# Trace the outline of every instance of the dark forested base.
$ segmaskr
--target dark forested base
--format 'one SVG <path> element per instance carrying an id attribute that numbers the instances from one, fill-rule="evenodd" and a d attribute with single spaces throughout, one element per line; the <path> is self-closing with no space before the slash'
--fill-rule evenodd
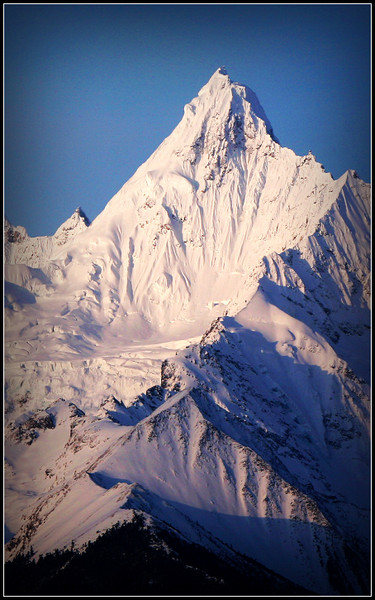
<path id="1" fill-rule="evenodd" d="M 137 516 L 133 522 L 115 526 L 103 534 L 94 542 L 90 542 L 83 551 L 72 550 L 58 550 L 34 560 L 31 553 L 26 556 L 20 556 L 5 564 L 5 595 L 120 595 L 124 596 L 145 595 L 265 595 L 274 594 L 287 596 L 306 594 L 305 590 L 273 573 L 260 565 L 241 556 L 237 567 L 229 564 L 201 546 L 185 542 L 169 530 L 144 527 L 143 517 Z"/>

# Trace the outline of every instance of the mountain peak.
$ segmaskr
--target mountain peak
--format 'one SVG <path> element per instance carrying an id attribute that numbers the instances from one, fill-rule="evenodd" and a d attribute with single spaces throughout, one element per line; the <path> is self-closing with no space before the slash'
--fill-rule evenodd
<path id="1" fill-rule="evenodd" d="M 90 225 L 90 221 L 84 212 L 81 207 L 77 207 L 73 214 L 55 231 L 54 237 L 56 242 L 58 246 L 65 244 L 68 240 L 72 239 L 79 233 L 83 231 Z"/>
<path id="2" fill-rule="evenodd" d="M 82 219 L 83 219 L 85 225 L 88 226 L 92 223 L 91 222 L 81 207 L 82 206 L 78 206 L 75 211 L 74 214 L 76 214 Z"/>
<path id="3" fill-rule="evenodd" d="M 198 98 L 209 110 L 214 106 L 222 108 L 226 107 L 228 100 L 231 104 L 231 109 L 233 113 L 244 114 L 249 107 L 252 115 L 257 122 L 259 119 L 264 122 L 267 132 L 276 143 L 280 142 L 274 135 L 272 126 L 255 92 L 247 86 L 238 82 L 232 80 L 229 76 L 225 66 L 220 66 L 214 73 L 205 85 L 201 89 L 198 94 Z M 194 114 L 196 114 L 196 101 L 194 100 L 187 106 L 193 109 Z"/>
<path id="4" fill-rule="evenodd" d="M 211 79 L 215 78 L 224 77 L 228 78 L 230 80 L 227 70 L 225 66 L 221 66 L 215 71 L 211 78 Z"/>
<path id="5" fill-rule="evenodd" d="M 223 89 L 224 88 L 229 87 L 232 82 L 229 76 L 225 67 L 219 67 L 213 74 L 207 82 L 201 89 L 198 94 L 198 98 L 204 95 L 208 92 L 211 96 L 214 91 Z"/>
<path id="6" fill-rule="evenodd" d="M 218 74 L 219 73 L 223 75 L 227 75 L 227 71 L 225 66 L 221 66 L 218 70 Z"/>
<path id="7" fill-rule="evenodd" d="M 6 217 L 4 223 L 4 234 L 6 262 L 9 264 L 15 264 L 22 263 L 34 268 L 38 268 L 45 264 L 59 247 L 63 246 L 68 242 L 72 241 L 77 235 L 83 232 L 92 224 L 80 206 L 73 213 L 56 231 L 53 236 L 42 236 L 30 237 L 24 227 L 20 226 L 14 227 Z"/>

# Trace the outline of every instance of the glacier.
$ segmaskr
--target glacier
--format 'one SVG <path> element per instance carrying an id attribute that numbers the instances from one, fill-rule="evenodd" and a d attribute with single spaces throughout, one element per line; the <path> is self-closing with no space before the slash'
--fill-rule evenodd
<path id="1" fill-rule="evenodd" d="M 370 513 L 370 360 L 371 286 L 370 186 L 350 169 L 335 181 L 311 153 L 302 157 L 280 145 L 254 91 L 234 81 L 220 67 L 185 109 L 180 123 L 91 223 L 80 207 L 52 236 L 30 238 L 24 228 L 5 222 L 5 517 L 8 536 L 5 553 L 8 560 L 31 550 L 41 556 L 57 548 L 82 547 L 116 524 L 142 513 L 152 522 L 168 525 L 185 538 L 222 555 L 239 552 L 294 583 L 318 594 L 363 594 L 369 589 Z"/>

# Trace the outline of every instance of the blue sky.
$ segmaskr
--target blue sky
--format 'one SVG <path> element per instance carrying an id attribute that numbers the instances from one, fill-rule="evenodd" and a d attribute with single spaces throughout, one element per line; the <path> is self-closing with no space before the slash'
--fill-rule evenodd
<path id="1" fill-rule="evenodd" d="M 282 146 L 288 146 L 302 156 L 310 150 L 336 179 L 349 168 L 355 169 L 363 180 L 370 181 L 370 108 L 371 4 L 303 5 L 272 4 L 106 5 L 18 5 L 4 5 L 5 127 L 5 214 L 13 224 L 25 226 L 30 235 L 51 235 L 80 205 L 91 220 L 97 216 L 116 192 L 182 119 L 184 105 L 194 97 L 218 67 L 225 65 L 231 79 L 247 85 L 255 91 Z"/>

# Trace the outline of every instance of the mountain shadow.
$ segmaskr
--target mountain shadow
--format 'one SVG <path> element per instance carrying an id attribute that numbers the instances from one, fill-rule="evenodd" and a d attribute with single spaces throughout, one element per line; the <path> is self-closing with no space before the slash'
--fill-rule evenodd
<path id="1" fill-rule="evenodd" d="M 317 263 L 316 272 L 302 256 L 298 249 L 290 249 L 280 254 L 284 262 L 290 266 L 301 279 L 309 291 L 306 296 L 299 288 L 282 286 L 265 276 L 261 278 L 259 283 L 273 304 L 285 312 L 307 324 L 310 328 L 320 334 L 329 344 L 333 346 L 337 354 L 345 361 L 355 373 L 366 381 L 370 382 L 370 329 L 371 317 L 369 308 L 363 304 L 363 285 L 354 272 L 350 271 L 346 263 L 340 266 L 332 252 L 327 249 L 326 254 L 330 258 L 324 260 L 324 253 Z M 334 272 L 344 268 L 352 287 L 351 296 L 352 305 L 345 305 L 341 302 L 342 292 L 329 268 L 329 264 L 334 265 Z M 358 340 L 361 349 L 360 360 L 353 350 L 353 343 Z M 268 260 L 264 259 L 268 269 Z"/>
<path id="2" fill-rule="evenodd" d="M 25 288 L 16 284 L 12 283 L 8 281 L 5 281 L 4 290 L 6 298 L 6 304 L 9 308 L 13 308 L 12 302 L 16 302 L 18 304 L 22 306 L 25 304 L 32 304 L 36 303 L 36 298 L 34 294 Z"/>
<path id="3" fill-rule="evenodd" d="M 20 556 L 5 564 L 5 593 L 11 595 L 54 595 L 58 591 L 59 595 L 131 596 L 144 595 L 199 595 L 228 595 L 263 596 L 271 594 L 290 596 L 311 595 L 311 592 L 281 577 L 254 561 L 238 555 L 238 567 L 231 566 L 226 561 L 199 545 L 186 542 L 169 529 L 145 527 L 143 516 L 137 514 L 132 522 L 116 525 L 104 533 L 94 542 L 89 542 L 81 553 L 74 549 L 56 551 L 43 556 L 36 561 L 31 552 L 26 556 Z"/>

